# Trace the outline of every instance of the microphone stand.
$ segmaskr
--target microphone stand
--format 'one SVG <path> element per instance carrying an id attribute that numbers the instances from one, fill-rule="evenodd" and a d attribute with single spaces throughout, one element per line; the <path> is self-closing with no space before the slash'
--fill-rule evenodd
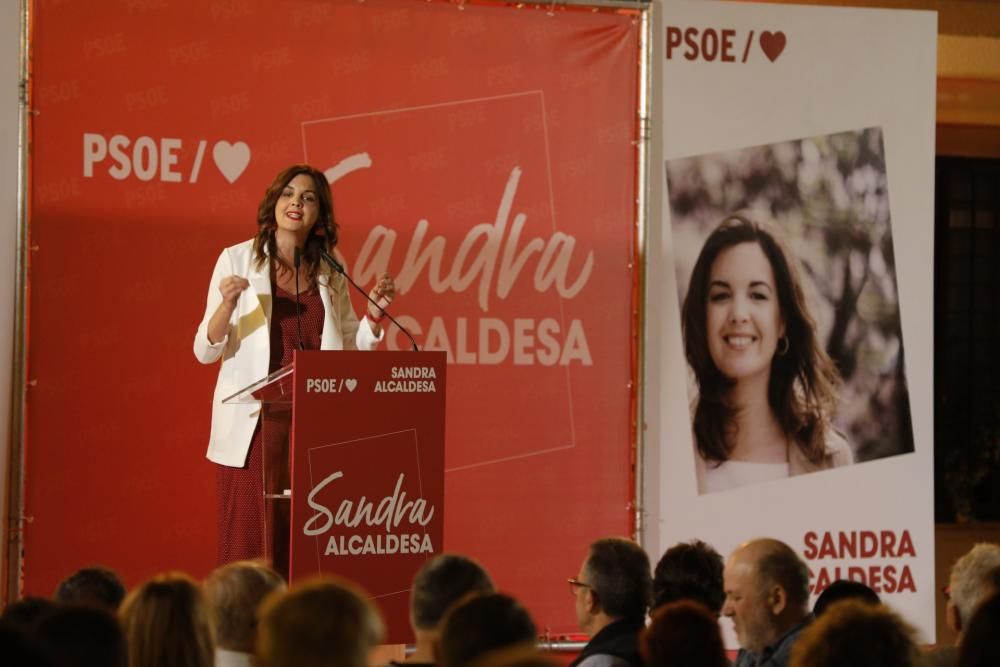
<path id="1" fill-rule="evenodd" d="M 300 310 L 299 275 L 299 270 L 301 262 L 301 257 L 302 251 L 297 245 L 294 249 L 293 259 L 295 278 L 296 316 L 298 343 L 299 350 L 304 350 L 304 344 L 302 339 Z"/>
<path id="2" fill-rule="evenodd" d="M 402 331 L 406 335 L 410 342 L 413 350 L 419 352 L 418 346 L 410 332 L 404 327 L 386 310 L 373 299 L 347 274 L 343 266 L 325 250 L 321 249 L 320 254 L 323 260 L 328 263 L 333 270 L 345 277 L 349 284 L 365 297 L 365 299 L 376 307 L 379 311 Z"/>

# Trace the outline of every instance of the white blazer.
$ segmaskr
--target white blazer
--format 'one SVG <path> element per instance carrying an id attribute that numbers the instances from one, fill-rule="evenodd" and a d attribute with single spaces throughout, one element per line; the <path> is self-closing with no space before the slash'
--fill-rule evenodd
<path id="1" fill-rule="evenodd" d="M 221 400 L 267 375 L 270 356 L 270 322 L 272 301 L 269 264 L 256 269 L 251 240 L 224 249 L 216 264 L 209 287 L 205 313 L 194 338 L 194 354 L 199 361 L 206 364 L 223 359 L 214 393 L 210 439 L 206 456 L 210 460 L 221 465 L 240 467 L 244 466 L 260 411 L 260 404 L 221 405 Z M 370 350 L 382 339 L 375 336 L 367 319 L 360 324 L 350 302 L 345 278 L 323 267 L 317 278 L 318 288 L 326 312 L 321 337 L 321 350 L 353 349 Z M 207 333 L 209 321 L 223 300 L 218 286 L 222 279 L 231 275 L 245 277 L 251 285 L 241 293 L 224 339 L 216 344 L 210 343 Z"/>

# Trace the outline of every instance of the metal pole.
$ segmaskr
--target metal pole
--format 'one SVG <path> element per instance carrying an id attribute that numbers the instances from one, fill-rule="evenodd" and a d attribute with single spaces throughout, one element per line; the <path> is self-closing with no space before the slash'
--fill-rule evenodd
<path id="1" fill-rule="evenodd" d="M 11 434 L 8 476 L 8 494 L 6 579 L 4 586 L 4 598 L 9 601 L 19 598 L 22 592 L 24 503 L 24 446 L 27 355 L 26 348 L 27 314 L 28 216 L 29 150 L 31 113 L 30 104 L 30 0 L 20 0 L 21 16 L 19 106 L 17 209 L 17 229 L 15 279 L 15 323 L 12 374 Z"/>
<path id="2" fill-rule="evenodd" d="M 645 476 L 645 359 L 646 339 L 645 330 L 647 242 L 649 229 L 650 159 L 649 145 L 651 134 L 651 97 L 650 92 L 652 64 L 652 28 L 651 5 L 647 4 L 641 10 L 638 114 L 639 130 L 637 170 L 637 209 L 636 232 L 638 265 L 636 269 L 638 277 L 636 326 L 638 330 L 638 342 L 636 376 L 637 386 L 636 401 L 636 447 L 634 517 L 633 529 L 636 541 L 643 546 Z"/>

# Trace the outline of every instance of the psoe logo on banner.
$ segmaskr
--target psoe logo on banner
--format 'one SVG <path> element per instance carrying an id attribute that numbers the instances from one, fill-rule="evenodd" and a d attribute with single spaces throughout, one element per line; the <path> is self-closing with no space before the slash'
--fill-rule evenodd
<path id="1" fill-rule="evenodd" d="M 403 489 L 406 474 L 399 474 L 392 494 L 384 497 L 377 503 L 362 496 L 356 500 L 345 498 L 341 499 L 335 513 L 320 500 L 319 495 L 332 483 L 344 477 L 344 473 L 338 470 L 327 476 L 309 491 L 307 502 L 314 513 L 303 525 L 303 534 L 307 536 L 327 535 L 327 541 L 323 555 L 334 556 L 372 554 L 413 554 L 434 552 L 430 534 L 424 530 L 434 517 L 435 507 L 421 497 L 407 501 L 407 493 Z"/>
<path id="2" fill-rule="evenodd" d="M 667 25 L 666 30 L 666 60 L 681 58 L 690 61 L 718 62 L 727 63 L 747 63 L 753 52 L 755 43 L 770 62 L 775 62 L 785 49 L 787 39 L 784 32 L 764 30 L 757 35 L 756 30 L 748 30 L 744 38 L 736 30 L 728 28 L 716 28 L 684 27 Z"/>
<path id="3" fill-rule="evenodd" d="M 197 183 L 209 141 L 201 138 L 192 160 L 189 151 L 185 156 L 182 139 L 176 138 L 155 138 L 143 136 L 133 140 L 123 134 L 115 134 L 109 138 L 99 133 L 83 133 L 83 177 L 94 178 L 95 167 L 104 169 L 115 180 L 125 180 L 133 176 L 141 181 L 182 182 L 186 177 L 187 183 Z M 221 140 L 213 144 L 211 153 L 214 165 L 229 183 L 234 183 L 243 173 L 251 160 L 251 149 L 245 142 L 239 141 L 232 143 Z M 182 157 L 188 157 L 190 161 L 182 161 Z"/>
<path id="4" fill-rule="evenodd" d="M 342 393 L 345 389 L 350 392 L 354 391 L 358 384 L 357 378 L 306 378 L 306 393 Z"/>

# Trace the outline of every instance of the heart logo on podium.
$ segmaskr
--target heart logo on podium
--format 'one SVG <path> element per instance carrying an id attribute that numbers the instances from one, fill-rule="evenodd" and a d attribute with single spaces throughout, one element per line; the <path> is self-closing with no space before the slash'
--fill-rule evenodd
<path id="1" fill-rule="evenodd" d="M 350 378 L 345 380 L 345 385 L 349 391 L 353 392 L 357 386 L 358 383 L 356 379 Z"/>
<path id="2" fill-rule="evenodd" d="M 250 160 L 251 154 L 249 146 L 242 141 L 231 144 L 225 141 L 220 141 L 215 144 L 212 152 L 214 163 L 229 183 L 234 183 L 244 171 Z"/>
<path id="3" fill-rule="evenodd" d="M 782 53 L 786 45 L 786 37 L 784 33 L 780 31 L 776 32 L 765 31 L 760 34 L 759 42 L 762 49 L 771 62 L 774 62 Z"/>

